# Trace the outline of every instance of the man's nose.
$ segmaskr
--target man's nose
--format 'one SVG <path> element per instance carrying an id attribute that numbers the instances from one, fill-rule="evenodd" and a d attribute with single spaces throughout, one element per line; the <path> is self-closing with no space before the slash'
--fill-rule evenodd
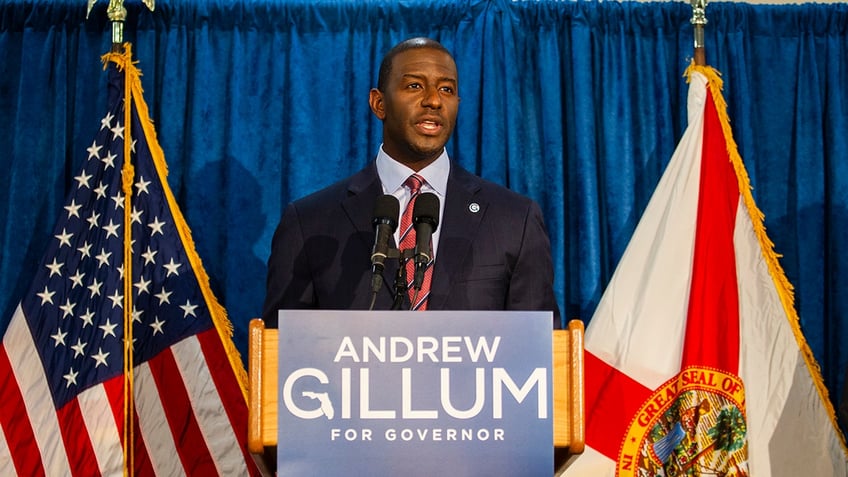
<path id="1" fill-rule="evenodd" d="M 440 91 L 436 88 L 427 88 L 425 90 L 424 97 L 422 101 L 422 106 L 432 108 L 441 108 L 441 98 Z"/>

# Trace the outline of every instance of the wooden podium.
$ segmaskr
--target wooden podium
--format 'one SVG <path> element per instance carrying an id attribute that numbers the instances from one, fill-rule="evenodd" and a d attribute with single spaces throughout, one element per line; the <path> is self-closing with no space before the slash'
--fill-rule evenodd
<path id="1" fill-rule="evenodd" d="M 266 328 L 262 319 L 252 319 L 249 328 L 249 376 L 248 449 L 263 474 L 267 476 L 275 475 L 277 466 L 278 378 L 278 329 Z M 558 460 L 583 452 L 585 441 L 584 377 L 583 337 L 584 326 L 581 320 L 571 320 L 566 330 L 553 330 L 553 440 Z"/>

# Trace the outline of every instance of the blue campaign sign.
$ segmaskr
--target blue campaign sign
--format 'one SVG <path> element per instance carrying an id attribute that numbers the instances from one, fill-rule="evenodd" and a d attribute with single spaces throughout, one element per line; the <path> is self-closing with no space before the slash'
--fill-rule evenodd
<path id="1" fill-rule="evenodd" d="M 279 367 L 278 476 L 475 476 L 479 475 L 540 476 L 553 474 L 552 383 L 552 317 L 550 312 L 452 311 L 281 311 L 279 317 Z"/>

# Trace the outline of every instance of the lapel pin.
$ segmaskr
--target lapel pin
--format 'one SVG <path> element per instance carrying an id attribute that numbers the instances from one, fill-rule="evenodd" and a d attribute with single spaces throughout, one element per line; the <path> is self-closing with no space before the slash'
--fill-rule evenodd
<path id="1" fill-rule="evenodd" d="M 469 204 L 468 208 L 470 212 L 475 213 L 479 212 L 480 210 L 480 206 L 478 203 L 474 202 L 473 202 Z"/>

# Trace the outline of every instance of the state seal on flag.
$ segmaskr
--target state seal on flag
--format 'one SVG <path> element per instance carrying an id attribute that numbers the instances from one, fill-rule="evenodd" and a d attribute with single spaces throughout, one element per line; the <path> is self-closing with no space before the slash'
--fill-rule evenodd
<path id="1" fill-rule="evenodd" d="M 721 370 L 703 367 L 688 367 L 659 387 L 643 404 L 630 423 L 618 456 L 616 471 L 616 477 L 662 476 L 669 477 L 693 477 L 703 475 L 721 475 L 729 477 L 747 477 L 747 430 L 744 408 L 744 386 L 739 376 Z"/>

